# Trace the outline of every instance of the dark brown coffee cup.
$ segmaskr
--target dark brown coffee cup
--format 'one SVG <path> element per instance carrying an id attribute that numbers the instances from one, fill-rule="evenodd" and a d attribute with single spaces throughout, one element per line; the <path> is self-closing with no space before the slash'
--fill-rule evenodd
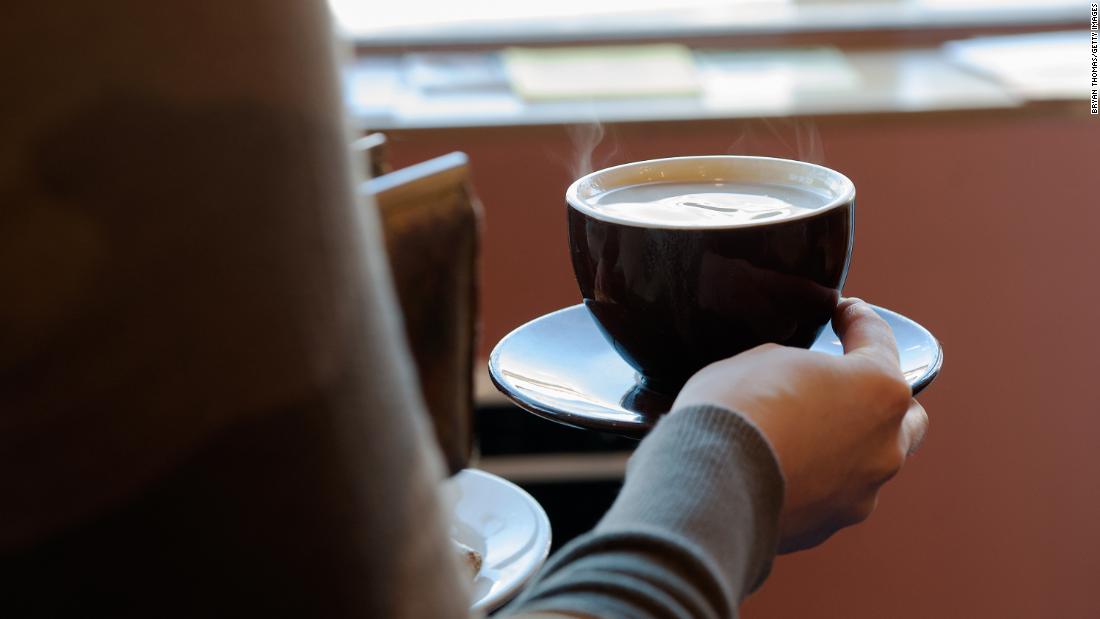
<path id="1" fill-rule="evenodd" d="M 618 166 L 589 174 L 573 183 L 566 194 L 571 258 L 583 299 L 609 343 L 639 372 L 646 388 L 674 393 L 693 373 L 708 364 L 765 343 L 809 348 L 832 316 L 845 280 L 853 247 L 855 187 L 847 177 L 828 168 L 800 161 L 744 156 L 698 156 L 645 161 Z M 657 224 L 630 219 L 629 211 L 610 214 L 594 206 L 600 196 L 622 187 L 671 182 L 711 184 L 715 191 L 744 184 L 790 187 L 810 191 L 823 199 L 814 210 L 777 220 L 722 226 L 684 222 Z"/>

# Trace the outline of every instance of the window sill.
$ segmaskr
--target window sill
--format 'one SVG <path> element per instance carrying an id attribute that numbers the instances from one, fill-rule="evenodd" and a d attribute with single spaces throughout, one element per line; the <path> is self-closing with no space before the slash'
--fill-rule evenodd
<path id="1" fill-rule="evenodd" d="M 351 113 L 359 128 L 374 130 L 401 130 L 585 124 L 594 122 L 615 123 L 689 121 L 749 118 L 813 117 L 843 115 L 935 113 L 965 110 L 1010 110 L 1030 107 L 1029 100 L 998 83 L 955 64 L 940 47 L 890 51 L 850 51 L 841 56 L 851 79 L 808 84 L 798 79 L 775 82 L 766 88 L 752 76 L 737 83 L 721 83 L 721 76 L 708 78 L 699 96 L 578 101 L 526 102 L 505 85 L 443 94 L 425 94 L 408 85 L 405 61 L 398 54 L 362 58 L 345 71 Z M 1066 105 L 1087 109 L 1087 102 L 1072 101 Z"/>

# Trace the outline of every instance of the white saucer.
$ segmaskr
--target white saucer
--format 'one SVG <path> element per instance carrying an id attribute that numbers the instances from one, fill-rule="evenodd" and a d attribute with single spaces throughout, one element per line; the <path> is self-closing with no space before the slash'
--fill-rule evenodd
<path id="1" fill-rule="evenodd" d="M 451 534 L 458 541 L 480 552 L 485 560 L 473 585 L 471 610 L 491 612 L 512 599 L 545 562 L 551 543 L 551 528 L 546 514 L 539 503 L 525 491 L 511 482 L 492 474 L 474 469 L 465 469 L 447 481 L 447 491 L 456 498 Z"/>

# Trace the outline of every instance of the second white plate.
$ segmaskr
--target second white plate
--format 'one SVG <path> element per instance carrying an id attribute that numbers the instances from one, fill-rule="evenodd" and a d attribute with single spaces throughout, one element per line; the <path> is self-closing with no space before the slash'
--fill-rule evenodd
<path id="1" fill-rule="evenodd" d="M 472 609 L 485 612 L 493 611 L 512 599 L 545 562 L 551 543 L 551 525 L 540 504 L 525 491 L 507 480 L 480 470 L 466 468 L 448 481 L 448 491 L 456 499 L 451 533 L 454 538 L 481 553 L 485 560 L 473 586 Z"/>

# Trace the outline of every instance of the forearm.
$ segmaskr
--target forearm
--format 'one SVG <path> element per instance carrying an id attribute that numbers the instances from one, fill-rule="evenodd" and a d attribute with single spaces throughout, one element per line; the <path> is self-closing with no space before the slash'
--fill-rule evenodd
<path id="1" fill-rule="evenodd" d="M 782 476 L 765 440 L 747 421 L 727 411 L 707 407 L 679 411 L 660 423 L 632 457 L 620 497 L 594 531 L 562 549 L 512 610 L 517 613 L 560 612 L 599 617 L 735 617 L 739 603 L 765 576 L 776 546 L 777 522 L 783 491 Z"/>

